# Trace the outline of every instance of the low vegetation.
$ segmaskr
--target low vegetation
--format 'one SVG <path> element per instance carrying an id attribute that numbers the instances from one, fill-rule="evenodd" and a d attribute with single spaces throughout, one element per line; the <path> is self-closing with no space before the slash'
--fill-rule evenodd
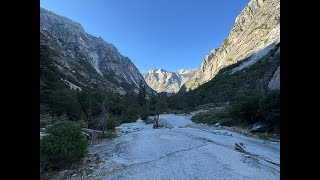
<path id="1" fill-rule="evenodd" d="M 64 121 L 60 122 L 57 122 L 52 125 L 46 129 L 47 135 L 42 138 L 40 142 L 40 165 L 43 170 L 58 170 L 67 167 L 71 166 L 73 164 L 80 162 L 86 154 L 88 145 L 82 133 L 81 126 L 77 123 L 69 121 Z"/>
<path id="2" fill-rule="evenodd" d="M 257 122 L 265 122 L 269 124 L 271 128 L 271 132 L 280 133 L 280 93 L 278 89 L 274 91 L 270 91 L 265 94 L 261 95 L 250 92 L 239 94 L 233 98 L 229 105 L 225 105 L 223 110 L 216 110 L 216 109 L 205 112 L 199 113 L 192 117 L 192 120 L 197 123 L 201 123 L 212 124 L 219 123 L 224 126 L 249 126 Z"/>

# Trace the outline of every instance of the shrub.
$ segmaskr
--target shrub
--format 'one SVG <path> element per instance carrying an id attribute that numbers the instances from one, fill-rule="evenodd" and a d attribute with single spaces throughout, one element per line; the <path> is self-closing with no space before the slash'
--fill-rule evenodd
<path id="1" fill-rule="evenodd" d="M 219 122 L 222 126 L 233 126 L 239 124 L 239 121 L 236 120 L 230 117 L 230 115 L 224 110 L 218 110 L 220 111 L 214 110 L 210 110 L 212 111 L 202 112 L 197 114 L 192 117 L 192 121 L 198 123 L 203 123 L 211 125 Z"/>
<path id="2" fill-rule="evenodd" d="M 127 118 L 122 118 L 121 120 L 121 124 L 126 123 L 131 123 L 131 121 Z"/>
<path id="3" fill-rule="evenodd" d="M 223 126 L 232 126 L 240 124 L 239 123 L 239 122 L 231 118 L 221 118 L 220 120 L 219 118 L 219 123 Z"/>
<path id="4" fill-rule="evenodd" d="M 88 128 L 88 122 L 82 119 L 76 122 L 83 128 Z"/>
<path id="5" fill-rule="evenodd" d="M 65 115 L 67 114 L 64 114 L 60 116 L 53 116 L 49 114 L 40 114 L 40 127 L 45 127 L 49 125 L 51 125 L 56 122 L 67 121 L 68 119 L 69 118 Z"/>
<path id="6" fill-rule="evenodd" d="M 140 117 L 141 115 L 141 120 L 146 120 L 148 116 L 148 113 L 144 111 L 142 111 Z"/>
<path id="7" fill-rule="evenodd" d="M 131 106 L 127 107 L 125 114 L 125 118 L 128 120 L 124 120 L 130 122 L 135 122 L 139 117 L 140 111 L 141 113 L 141 108 L 138 106 Z"/>
<path id="8" fill-rule="evenodd" d="M 276 132 L 279 132 L 280 124 L 280 93 L 279 89 L 274 91 L 270 91 L 265 94 L 261 95 L 256 94 L 251 92 L 246 92 L 238 94 L 233 100 L 228 108 L 228 112 L 231 118 L 235 119 L 242 123 L 252 124 L 259 121 L 265 122 L 271 125 L 272 129 Z"/>
<path id="9" fill-rule="evenodd" d="M 214 119 L 214 113 L 211 111 L 207 111 L 209 112 L 202 112 L 195 115 L 191 118 L 193 122 L 199 123 L 212 124 L 216 123 L 216 121 Z"/>
<path id="10" fill-rule="evenodd" d="M 117 134 L 115 130 L 111 130 L 113 131 L 107 131 L 105 134 L 105 138 L 112 139 L 118 136 L 117 135 Z"/>
<path id="11" fill-rule="evenodd" d="M 186 107 L 181 111 L 184 113 L 190 113 L 192 110 L 192 108 L 190 107 Z"/>
<path id="12" fill-rule="evenodd" d="M 110 118 L 107 122 L 106 127 L 107 125 L 107 129 L 112 130 L 114 130 L 116 126 L 116 121 L 112 118 Z"/>
<path id="13" fill-rule="evenodd" d="M 47 128 L 47 135 L 42 138 L 40 142 L 40 163 L 41 167 L 45 170 L 50 169 L 54 170 L 64 168 L 80 161 L 85 155 L 87 151 L 88 146 L 82 134 L 82 131 L 80 125 L 74 122 L 68 121 L 64 121 L 62 122 L 58 122 Z"/>
<path id="14" fill-rule="evenodd" d="M 274 90 L 276 91 L 271 91 L 261 98 L 259 102 L 259 114 L 260 112 L 266 122 L 270 123 L 276 132 L 277 131 L 280 129 L 280 91 L 278 90 Z"/>
<path id="15" fill-rule="evenodd" d="M 54 119 L 51 115 L 47 114 L 40 114 L 40 127 L 46 127 L 48 125 L 52 124 L 54 121 Z"/>
<path id="16" fill-rule="evenodd" d="M 231 118 L 235 119 L 239 119 L 243 122 L 248 123 L 253 123 L 258 120 L 259 116 L 258 112 L 259 104 L 259 95 L 253 92 L 247 92 L 243 93 L 240 93 L 235 97 L 234 98 L 230 104 L 231 107 L 229 108 L 228 109 Z"/>

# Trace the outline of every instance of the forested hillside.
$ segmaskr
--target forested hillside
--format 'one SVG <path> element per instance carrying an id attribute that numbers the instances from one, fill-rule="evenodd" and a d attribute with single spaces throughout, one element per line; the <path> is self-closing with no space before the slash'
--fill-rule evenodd
<path id="1" fill-rule="evenodd" d="M 60 71 L 58 67 L 54 64 L 53 57 L 57 53 L 43 44 L 40 48 L 40 113 L 41 125 L 51 124 L 56 119 L 60 119 L 57 117 L 63 116 L 74 121 L 79 121 L 83 123 L 83 126 L 96 129 L 101 129 L 109 119 L 114 120 L 118 124 L 125 122 L 134 121 L 141 115 L 146 104 L 155 104 L 155 97 L 151 97 L 150 103 L 146 101 L 146 92 L 144 88 L 141 88 L 138 94 L 132 92 L 125 95 L 121 95 L 116 93 L 101 90 L 98 88 L 94 89 L 79 85 L 69 77 L 70 82 L 77 86 L 70 86 L 65 83 L 66 75 Z M 100 121 L 107 121 L 104 123 Z"/>

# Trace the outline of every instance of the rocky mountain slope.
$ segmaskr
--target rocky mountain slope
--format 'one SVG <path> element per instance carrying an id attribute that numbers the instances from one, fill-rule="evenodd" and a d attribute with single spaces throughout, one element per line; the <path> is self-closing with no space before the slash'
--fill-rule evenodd
<path id="1" fill-rule="evenodd" d="M 173 93 L 177 93 L 180 89 L 181 86 L 191 77 L 192 77 L 196 70 L 197 69 L 185 70 L 179 70 L 176 72 L 169 72 L 162 69 L 154 69 L 156 70 L 151 70 L 143 74 L 143 76 L 147 84 L 154 90 L 159 93 L 162 92 Z"/>
<path id="2" fill-rule="evenodd" d="M 129 58 L 122 55 L 118 51 L 116 47 L 109 43 L 104 41 L 101 37 L 95 37 L 86 33 L 82 26 L 80 24 L 69 19 L 40 8 L 40 45 L 49 49 L 54 60 L 55 64 L 64 75 L 65 79 L 61 79 L 72 88 L 81 90 L 81 88 L 98 88 L 98 89 L 110 92 L 116 92 L 120 94 L 125 94 L 131 91 L 138 93 L 139 90 L 143 85 L 148 93 L 155 93 L 146 83 L 142 75 Z"/>
<path id="3" fill-rule="evenodd" d="M 184 91 L 188 91 L 192 90 L 209 81 L 216 76 L 219 71 L 223 68 L 237 63 L 246 60 L 232 71 L 235 72 L 248 67 L 267 56 L 276 46 L 280 41 L 280 0 L 251 0 L 243 10 L 237 17 L 233 26 L 228 36 L 219 48 L 212 50 L 204 59 L 200 67 L 195 73 L 196 74 L 185 83 Z M 280 89 L 280 64 L 274 75 L 274 77 L 270 83 L 269 87 L 273 89 Z M 279 51 L 280 53 L 280 46 Z"/>

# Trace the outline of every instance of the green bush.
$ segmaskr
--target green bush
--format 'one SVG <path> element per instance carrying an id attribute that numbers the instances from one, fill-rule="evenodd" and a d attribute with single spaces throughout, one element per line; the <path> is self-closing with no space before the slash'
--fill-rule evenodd
<path id="1" fill-rule="evenodd" d="M 108 122 L 107 120 L 107 126 L 106 124 L 107 128 L 107 129 L 112 130 L 114 130 L 116 126 L 116 121 L 112 118 L 110 118 Z"/>
<path id="2" fill-rule="evenodd" d="M 209 112 L 202 112 L 195 115 L 191 118 L 193 122 L 198 123 L 212 124 L 216 123 L 216 120 L 214 118 L 214 113 L 211 111 L 207 111 Z"/>
<path id="3" fill-rule="evenodd" d="M 219 121 L 220 125 L 225 126 L 234 126 L 239 124 L 239 122 L 231 118 L 223 118 L 219 119 Z"/>
<path id="4" fill-rule="evenodd" d="M 80 125 L 74 122 L 68 121 L 64 121 L 62 122 L 58 122 L 47 128 L 47 135 L 42 138 L 40 142 L 40 164 L 43 169 L 46 170 L 50 169 L 55 170 L 64 168 L 81 161 L 81 160 L 85 155 L 87 151 L 88 146 L 82 134 L 82 131 Z"/>
<path id="5" fill-rule="evenodd" d="M 139 112 L 141 112 L 141 108 L 138 106 L 129 106 L 125 111 L 125 118 L 127 119 L 126 121 L 130 122 L 134 122 L 138 119 L 140 115 L 138 114 L 142 114 Z"/>
<path id="6" fill-rule="evenodd" d="M 203 112 L 199 113 L 192 117 L 192 121 L 198 123 L 203 123 L 207 124 L 212 125 L 216 123 L 220 123 L 223 126 L 233 126 L 238 124 L 239 122 L 236 120 L 230 117 L 230 115 L 224 110 L 216 111 L 218 110 L 210 110 L 212 111 Z"/>
<path id="7" fill-rule="evenodd" d="M 182 109 L 182 112 L 185 113 L 189 113 L 193 111 L 194 110 L 190 107 L 184 107 L 186 108 Z"/>
<path id="8" fill-rule="evenodd" d="M 82 119 L 76 122 L 83 128 L 88 128 L 88 122 Z"/>
<path id="9" fill-rule="evenodd" d="M 48 125 L 52 124 L 54 122 L 54 118 L 49 114 L 40 114 L 40 127 L 46 127 Z"/>
<path id="10" fill-rule="evenodd" d="M 141 120 L 146 120 L 149 115 L 147 112 L 143 111 L 142 110 L 140 117 L 141 115 Z"/>
<path id="11" fill-rule="evenodd" d="M 180 114 L 185 113 L 181 110 L 177 110 L 173 109 L 174 110 L 170 109 L 168 111 L 169 114 Z M 152 116 L 155 115 L 154 113 Z"/>
<path id="12" fill-rule="evenodd" d="M 280 93 L 279 89 L 274 91 L 270 91 L 265 94 L 257 95 L 259 94 L 245 92 L 236 96 L 230 104 L 228 111 L 230 117 L 242 123 L 251 124 L 256 123 L 254 122 L 260 121 L 265 122 L 269 124 L 272 130 L 276 132 L 280 132 Z"/>
<path id="13" fill-rule="evenodd" d="M 229 113 L 231 118 L 236 119 L 240 119 L 242 122 L 247 123 L 253 123 L 259 119 L 258 109 L 259 107 L 259 96 L 257 93 L 248 91 L 250 92 L 245 92 L 237 94 L 232 100 L 230 104 L 231 107 L 227 109 Z"/>
<path id="14" fill-rule="evenodd" d="M 120 122 L 121 124 L 126 123 L 131 123 L 131 120 L 125 116 L 123 116 L 120 118 Z"/>
<path id="15" fill-rule="evenodd" d="M 40 127 L 46 127 L 46 126 L 54 124 L 56 122 L 66 121 L 69 120 L 67 116 L 65 115 L 67 114 L 64 114 L 60 116 L 53 116 L 49 114 L 40 114 Z"/>
<path id="16" fill-rule="evenodd" d="M 280 92 L 279 90 L 275 90 L 269 92 L 265 95 L 259 100 L 259 112 L 262 116 L 266 122 L 270 123 L 270 124 L 274 129 L 275 131 L 279 131 L 280 129 Z"/>

